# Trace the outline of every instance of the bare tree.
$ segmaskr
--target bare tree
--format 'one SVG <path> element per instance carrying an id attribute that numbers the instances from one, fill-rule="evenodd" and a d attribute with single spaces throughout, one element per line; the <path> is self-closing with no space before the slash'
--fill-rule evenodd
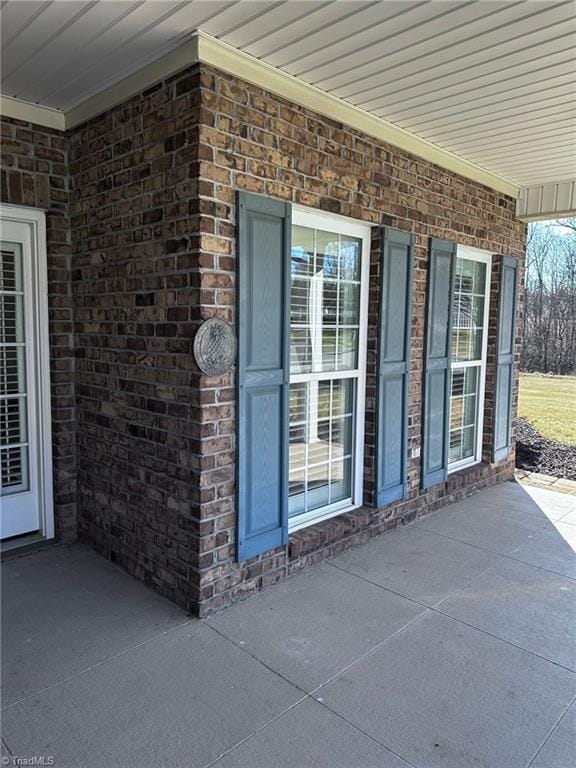
<path id="1" fill-rule="evenodd" d="M 576 218 L 530 224 L 528 232 L 526 266 L 525 318 L 521 352 L 521 365 L 523 370 L 560 374 L 576 373 Z"/>

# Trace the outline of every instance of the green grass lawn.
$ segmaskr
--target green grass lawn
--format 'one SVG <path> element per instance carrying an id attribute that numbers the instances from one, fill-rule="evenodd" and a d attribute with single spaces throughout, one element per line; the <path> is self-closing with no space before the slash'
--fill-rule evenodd
<path id="1" fill-rule="evenodd" d="M 576 445 L 576 376 L 550 376 L 535 374 L 520 374 L 520 381 L 518 415 L 526 419 L 547 438 L 558 442 Z"/>

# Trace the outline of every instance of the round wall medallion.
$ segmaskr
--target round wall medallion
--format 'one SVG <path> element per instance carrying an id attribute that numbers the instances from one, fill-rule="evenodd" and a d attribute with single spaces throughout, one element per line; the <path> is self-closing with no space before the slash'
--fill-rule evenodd
<path id="1" fill-rule="evenodd" d="M 201 371 L 207 375 L 212 376 L 221 375 L 229 371 L 233 364 L 236 356 L 236 338 L 232 327 L 219 317 L 212 317 L 205 321 L 200 327 L 196 334 L 193 347 L 195 359 Z"/>

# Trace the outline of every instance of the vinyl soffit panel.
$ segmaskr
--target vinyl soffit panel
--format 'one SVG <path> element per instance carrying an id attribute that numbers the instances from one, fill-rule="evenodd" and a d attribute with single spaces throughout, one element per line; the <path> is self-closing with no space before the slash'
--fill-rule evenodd
<path id="1" fill-rule="evenodd" d="M 2 2 L 3 92 L 25 102 L 7 101 L 6 112 L 31 112 L 33 106 L 45 105 L 37 118 L 55 127 L 77 125 L 163 77 L 189 65 L 202 47 L 208 63 L 223 69 L 223 61 L 233 62 L 252 82 L 293 93 L 294 100 L 317 109 L 316 103 L 339 105 L 340 122 L 362 122 L 364 130 L 398 146 L 412 145 L 410 151 L 444 165 L 458 162 L 462 175 L 484 174 L 484 183 L 513 190 L 520 184 L 543 182 L 548 167 L 553 180 L 558 171 L 544 150 L 555 142 L 565 178 L 576 176 L 576 159 L 570 131 L 576 123 L 570 109 L 575 93 L 575 6 L 570 0 L 473 2 L 341 0 L 305 0 L 286 2 L 254 0 L 198 0 L 141 3 L 134 0 L 47 2 Z M 522 141 L 509 152 L 516 117 Z M 556 124 L 560 114 L 566 131 L 562 139 Z M 198 45 L 190 35 L 199 28 L 204 32 Z"/>
<path id="2" fill-rule="evenodd" d="M 454 172 L 514 197 L 518 194 L 519 186 L 480 167 L 469 161 L 390 124 L 385 121 L 339 99 L 323 92 L 202 34 L 198 33 L 182 46 L 66 113 L 8 97 L 2 97 L 2 114 L 62 130 L 75 127 L 119 104 L 153 84 L 185 68 L 195 61 L 201 61 L 246 79 L 286 98 L 423 158 Z"/>

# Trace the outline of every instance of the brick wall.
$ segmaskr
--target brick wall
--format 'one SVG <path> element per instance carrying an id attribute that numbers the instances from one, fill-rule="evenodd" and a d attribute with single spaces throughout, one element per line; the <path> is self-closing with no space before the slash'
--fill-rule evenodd
<path id="1" fill-rule="evenodd" d="M 141 580 L 185 607 L 196 600 L 194 578 L 201 565 L 196 542 L 205 531 L 198 514 L 203 497 L 199 443 L 210 437 L 200 420 L 201 393 L 192 353 L 192 340 L 200 318 L 201 288 L 198 275 L 202 259 L 197 246 L 202 212 L 199 204 L 197 125 L 199 117 L 198 75 L 190 71 L 161 84 L 75 130 L 70 135 L 71 219 L 73 236 L 78 467 L 79 536 Z"/>
<path id="2" fill-rule="evenodd" d="M 495 467 L 489 464 L 497 281 L 500 254 L 523 257 L 524 229 L 514 218 L 515 201 L 215 70 L 197 65 L 77 128 L 69 135 L 70 213 L 72 239 L 79 535 L 102 553 L 174 601 L 204 615 L 315 562 L 485 486 L 512 476 L 514 456 Z M 366 418 L 365 507 L 293 534 L 289 545 L 242 563 L 235 563 L 235 401 L 233 372 L 215 379 L 200 374 L 193 360 L 192 340 L 201 321 L 215 314 L 235 322 L 236 240 L 235 193 L 239 188 L 380 225 L 391 225 L 414 232 L 416 241 L 413 296 L 409 440 L 410 455 L 419 448 L 427 252 L 429 236 L 448 238 L 495 253 L 486 396 L 485 462 L 422 494 L 419 489 L 420 459 L 410 458 L 408 499 L 379 510 L 372 510 L 374 406 L 379 263 L 378 227 L 375 231 L 371 260 Z"/>
<path id="3" fill-rule="evenodd" d="M 68 175 L 66 138 L 62 132 L 8 118 L 2 118 L 2 128 L 0 198 L 4 203 L 40 208 L 46 210 L 48 299 L 50 346 L 50 369 L 52 418 L 54 510 L 56 537 L 61 541 L 72 541 L 76 536 L 76 483 L 74 415 L 74 363 L 72 337 L 71 252 L 68 211 Z"/>
<path id="4" fill-rule="evenodd" d="M 205 615 L 321 559 L 486 486 L 513 476 L 514 457 L 493 467 L 489 464 L 498 280 L 500 255 L 524 256 L 524 226 L 516 220 L 514 200 L 288 102 L 232 76 L 204 66 L 201 84 L 202 104 L 199 140 L 199 203 L 212 212 L 202 220 L 199 244 L 205 266 L 199 271 L 202 317 L 217 313 L 229 320 L 234 314 L 236 189 L 243 189 L 376 224 L 399 227 L 415 233 L 415 252 L 410 381 L 409 456 L 420 447 L 424 318 L 428 238 L 434 235 L 495 253 L 492 283 L 483 465 L 451 475 L 448 482 L 423 493 L 419 490 L 420 458 L 410 458 L 408 474 L 409 498 L 376 511 L 371 509 L 374 497 L 374 412 L 379 284 L 379 240 L 375 228 L 371 260 L 366 413 L 366 444 L 364 474 L 366 507 L 291 534 L 288 551 L 281 548 L 243 563 L 234 563 L 235 512 L 232 457 L 228 443 L 199 443 L 203 497 L 198 514 L 207 531 L 199 540 L 202 564 L 199 574 L 200 612 Z M 230 406 L 217 403 L 222 386 L 229 392 L 234 383 L 232 374 L 216 381 L 200 378 L 200 419 L 212 435 L 231 428 Z"/>

